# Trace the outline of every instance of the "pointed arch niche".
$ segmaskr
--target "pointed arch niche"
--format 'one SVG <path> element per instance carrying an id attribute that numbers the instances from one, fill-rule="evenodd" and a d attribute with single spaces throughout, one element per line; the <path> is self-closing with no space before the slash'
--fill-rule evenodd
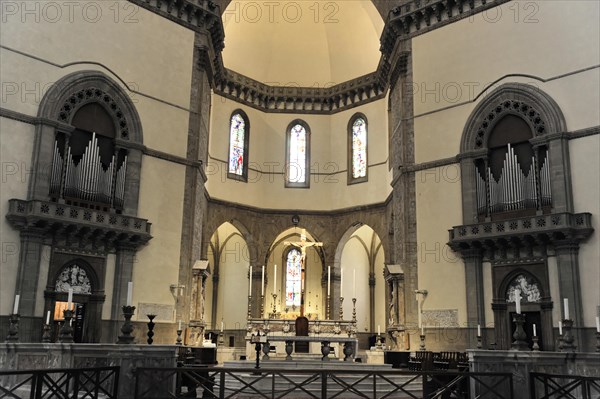
<path id="1" fill-rule="evenodd" d="M 211 237 L 208 247 L 208 258 L 212 271 L 212 278 L 207 281 L 206 292 L 205 322 L 214 330 L 219 329 L 222 321 L 225 330 L 241 330 L 245 328 L 247 316 L 248 271 L 250 263 L 250 257 L 247 243 L 241 231 L 230 222 L 225 222 L 218 227 Z"/>
<path id="2" fill-rule="evenodd" d="M 291 242 L 300 242 L 304 233 L 306 242 L 319 242 L 320 240 L 301 227 L 287 229 L 278 235 L 270 246 L 265 263 L 265 316 L 272 314 L 275 303 L 275 313 L 279 313 L 281 318 L 295 320 L 299 315 L 303 304 L 305 316 L 310 320 L 325 319 L 325 305 L 327 285 L 327 266 L 325 265 L 322 247 L 310 246 L 306 248 L 306 259 L 298 277 L 297 272 L 299 249 L 289 244 Z M 304 303 L 299 303 L 298 292 L 302 292 L 302 287 L 304 291 Z M 274 302 L 273 293 L 278 294 Z M 275 275 L 276 268 L 276 283 L 273 282 Z"/>
<path id="3" fill-rule="evenodd" d="M 343 269 L 343 278 L 341 286 L 341 292 L 344 298 L 343 307 L 344 319 L 351 320 L 353 308 L 352 298 L 356 297 L 356 312 L 358 332 L 377 332 L 378 325 L 383 332 L 386 328 L 387 291 L 384 276 L 385 253 L 380 237 L 370 226 L 360 223 L 356 223 L 346 231 L 338 245 L 335 256 L 336 267 Z"/>

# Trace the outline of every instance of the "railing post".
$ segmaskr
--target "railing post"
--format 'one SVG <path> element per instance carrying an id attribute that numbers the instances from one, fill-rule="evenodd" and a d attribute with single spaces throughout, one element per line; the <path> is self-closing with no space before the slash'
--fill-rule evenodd
<path id="1" fill-rule="evenodd" d="M 536 397 L 536 390 L 535 386 L 536 382 L 536 375 L 535 373 L 531 373 L 529 374 L 530 384 L 530 397 L 531 399 L 535 399 Z M 512 383 L 512 377 L 511 379 L 511 385 Z"/>
<path id="2" fill-rule="evenodd" d="M 38 399 L 42 397 L 43 378 L 39 378 L 43 373 L 43 371 L 35 371 L 32 378 L 31 397 L 33 399 Z"/>
<path id="3" fill-rule="evenodd" d="M 321 389 L 322 393 L 321 394 L 321 398 L 327 398 L 327 386 L 328 380 L 327 382 L 328 374 L 326 371 L 322 371 L 324 372 L 321 372 Z"/>
<path id="4" fill-rule="evenodd" d="M 113 395 L 113 399 L 117 399 L 119 384 L 120 366 L 116 366 L 118 367 L 113 368 L 112 373 L 114 374 Z M 135 381 L 136 381 L 135 385 L 135 389 L 134 398 L 137 398 L 137 393 L 138 381 L 137 383 L 138 368 L 134 369 Z"/>
<path id="5" fill-rule="evenodd" d="M 220 375 L 219 392 L 219 397 L 220 399 L 224 399 L 225 395 L 225 373 L 224 371 L 220 371 Z"/>
<path id="6" fill-rule="evenodd" d="M 80 371 L 76 369 L 72 371 L 74 372 L 71 376 L 67 371 L 67 376 L 66 393 L 68 396 L 69 384 L 68 380 L 71 379 L 73 380 L 73 397 L 78 399 L 79 395 L 79 377 Z"/>

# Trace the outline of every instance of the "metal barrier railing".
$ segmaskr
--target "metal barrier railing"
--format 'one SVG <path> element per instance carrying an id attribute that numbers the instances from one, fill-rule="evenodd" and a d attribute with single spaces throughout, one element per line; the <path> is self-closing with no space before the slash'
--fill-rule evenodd
<path id="1" fill-rule="evenodd" d="M 181 367 L 179 368 L 137 368 L 135 375 L 135 399 L 187 398 L 191 397 L 228 399 L 241 398 L 283 399 L 288 398 L 339 399 L 352 398 L 379 399 L 408 398 L 445 399 L 447 398 L 470 399 L 472 391 L 475 397 L 483 399 L 513 399 L 513 388 L 512 373 L 436 372 L 413 372 L 392 370 L 320 369 L 316 370 L 298 369 L 268 369 L 205 367 Z"/>
<path id="2" fill-rule="evenodd" d="M 15 398 L 20 399 L 24 398 L 33 399 L 51 398 L 56 399 L 69 399 L 73 398 L 84 399 L 117 399 L 119 373 L 120 367 L 102 367 L 98 368 L 56 369 L 7 371 L 0 371 L 0 399 L 9 398 Z"/>
<path id="3" fill-rule="evenodd" d="M 530 398 L 535 399 L 596 399 L 600 397 L 600 377 L 588 377 L 573 375 L 556 375 L 541 373 L 532 373 L 530 375 L 530 387 L 531 391 Z"/>

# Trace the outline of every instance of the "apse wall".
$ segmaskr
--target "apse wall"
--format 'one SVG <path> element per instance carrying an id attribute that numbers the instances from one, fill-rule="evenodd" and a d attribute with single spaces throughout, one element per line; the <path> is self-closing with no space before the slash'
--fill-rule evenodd
<path id="1" fill-rule="evenodd" d="M 361 205 L 385 202 L 391 190 L 388 163 L 388 140 L 386 99 L 381 100 L 332 115 L 314 115 L 266 113 L 213 94 L 209 148 L 209 159 L 206 169 L 208 179 L 207 188 L 211 198 L 267 209 L 337 210 Z M 286 157 L 286 128 L 296 118 L 306 122 L 311 129 L 310 155 L 311 169 L 310 188 L 286 188 L 283 174 Z M 242 109 L 248 116 L 250 126 L 248 183 L 241 182 L 227 178 L 230 119 L 236 109 Z M 368 122 L 368 182 L 348 185 L 347 170 L 348 122 L 356 112 L 364 113 Z"/>
<path id="2" fill-rule="evenodd" d="M 557 102 L 565 116 L 568 132 L 600 125 L 598 110 L 600 106 L 599 93 L 595 89 L 599 84 L 600 49 L 598 23 L 599 3 L 586 1 L 540 1 L 536 2 L 511 2 L 419 36 L 413 40 L 413 93 L 415 124 L 415 153 L 417 165 L 455 157 L 460 151 L 460 141 L 468 117 L 485 95 L 503 83 L 512 82 L 526 83 L 542 89 Z M 454 294 L 466 290 L 463 262 L 444 244 L 449 240 L 447 229 L 463 224 L 460 173 L 459 163 L 433 167 L 420 171 L 416 177 L 419 286 L 430 291 L 423 310 L 458 310 L 458 323 L 463 327 L 466 323 L 465 296 Z M 593 212 L 594 236 L 581 246 L 579 258 L 583 298 L 591 298 L 582 305 L 585 324 L 592 327 L 600 299 L 597 291 L 599 247 L 597 239 L 599 208 L 598 166 L 599 162 L 598 139 L 598 135 L 570 140 L 572 186 L 576 212 Z M 491 274 L 487 263 L 484 268 L 486 304 L 491 302 Z M 559 287 L 555 272 L 551 277 L 551 287 Z M 490 309 L 486 309 L 488 326 L 493 324 Z M 552 273 L 554 259 L 550 258 L 549 265 Z M 558 292 L 555 288 L 551 295 L 557 299 Z M 559 307 L 555 301 L 555 312 Z"/>
<path id="3" fill-rule="evenodd" d="M 36 117 L 42 99 L 54 82 L 71 73 L 79 71 L 99 71 L 117 83 L 131 99 L 140 118 L 143 129 L 144 154 L 142 160 L 138 216 L 151 222 L 153 240 L 137 254 L 134 266 L 133 302 L 137 306 L 142 303 L 173 307 L 175 302 L 168 285 L 177 283 L 182 216 L 185 165 L 164 159 L 173 156 L 186 157 L 194 32 L 126 1 L 65 4 L 58 2 L 12 2 L 16 9 L 3 15 L 0 38 L 2 66 L 2 109 L 17 112 L 11 118 L 2 117 L 0 130 L 3 179 L 0 195 L 0 212 L 6 216 L 9 198 L 27 199 L 27 195 L 35 133 L 31 118 Z M 3 251 L 0 285 L 0 314 L 9 314 L 13 300 L 19 260 L 19 233 L 2 217 L 0 223 L 3 242 L 12 252 Z M 30 276 L 38 281 L 36 316 L 42 316 L 49 250 L 45 250 L 39 276 Z M 106 262 L 106 300 L 102 318 L 110 318 L 110 306 L 115 268 L 115 256 L 109 255 Z M 147 155 L 153 150 L 163 157 Z M 144 314 L 133 317 L 147 320 Z"/>

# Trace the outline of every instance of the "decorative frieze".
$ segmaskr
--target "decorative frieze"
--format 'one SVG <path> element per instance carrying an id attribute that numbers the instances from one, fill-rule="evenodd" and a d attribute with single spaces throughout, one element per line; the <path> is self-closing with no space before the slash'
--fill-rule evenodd
<path id="1" fill-rule="evenodd" d="M 590 213 L 559 213 L 555 214 L 538 215 L 499 221 L 488 221 L 470 225 L 457 226 L 449 230 L 450 238 L 448 245 L 455 251 L 463 253 L 476 249 L 489 251 L 487 258 L 514 259 L 525 258 L 529 259 L 541 255 L 533 251 L 534 247 L 542 248 L 567 241 L 577 243 L 587 239 L 593 231 Z"/>
<path id="2" fill-rule="evenodd" d="M 150 233 L 151 223 L 144 219 L 108 212 L 74 206 L 53 202 L 34 200 L 30 201 L 15 199 L 10 199 L 9 204 L 9 210 L 6 217 L 13 227 L 23 232 L 34 231 L 67 248 L 74 247 L 100 253 L 110 252 L 120 246 L 136 248 L 146 244 L 152 237 Z"/>

